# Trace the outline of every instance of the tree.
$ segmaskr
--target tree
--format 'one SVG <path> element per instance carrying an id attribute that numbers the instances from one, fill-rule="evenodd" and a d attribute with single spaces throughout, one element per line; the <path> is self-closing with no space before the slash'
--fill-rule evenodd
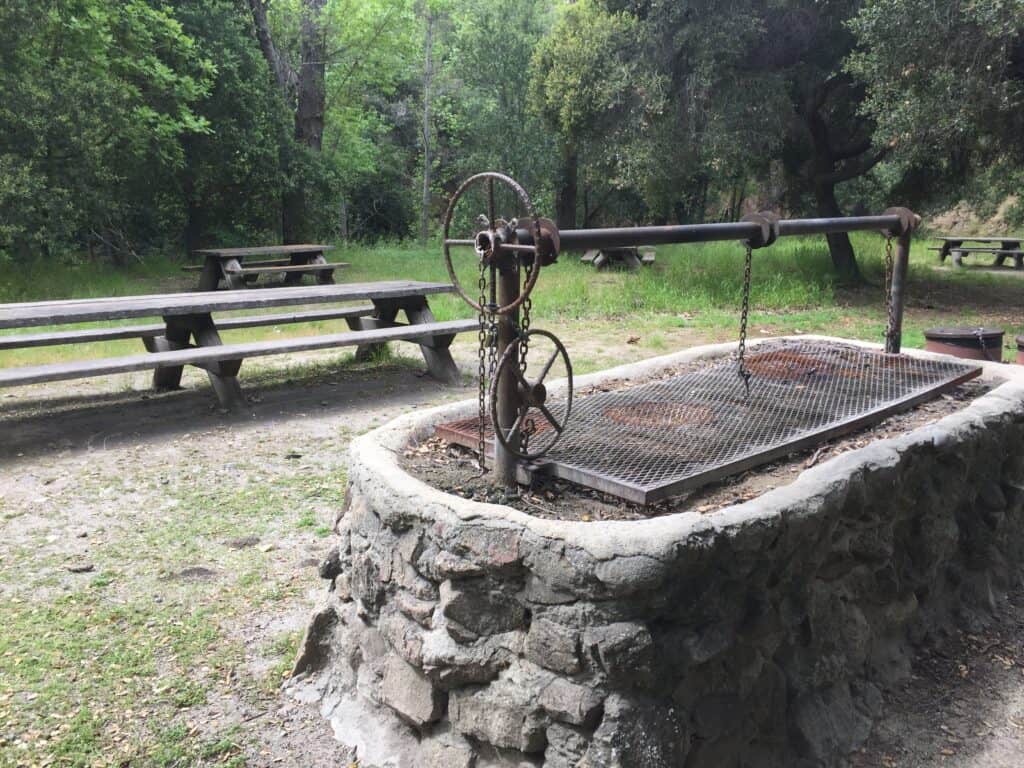
<path id="1" fill-rule="evenodd" d="M 864 84 L 843 67 L 855 41 L 846 24 L 858 12 L 861 0 L 743 0 L 726 6 L 706 0 L 658 4 L 628 0 L 608 0 L 609 11 L 630 12 L 637 20 L 637 41 L 648 54 L 644 59 L 646 66 L 666 79 L 671 104 L 697 106 L 698 112 L 690 116 L 699 155 L 692 164 L 729 179 L 752 178 L 765 184 L 773 157 L 783 160 L 788 184 L 786 202 L 791 210 L 804 211 L 807 196 L 817 216 L 841 216 L 837 186 L 866 174 L 890 152 L 893 144 L 877 131 L 873 118 L 859 109 L 865 94 Z M 833 264 L 840 275 L 855 279 L 860 275 L 848 236 L 841 234 L 828 237 Z M 663 119 L 679 121 L 678 109 L 666 111 Z"/>
<path id="2" fill-rule="evenodd" d="M 582 1 L 564 7 L 549 34 L 537 48 L 532 65 L 531 105 L 559 138 L 559 168 L 555 189 L 556 218 L 560 228 L 576 227 L 579 198 L 580 155 L 586 143 L 614 148 L 616 140 L 614 128 L 623 124 L 626 118 L 638 119 L 651 90 L 630 47 L 634 25 L 628 14 L 608 12 L 591 0 Z"/>
<path id="3" fill-rule="evenodd" d="M 24 258 L 83 245 L 98 245 L 117 262 L 135 250 L 133 232 L 155 237 L 163 230 L 161 197 L 184 162 L 181 138 L 209 132 L 209 125 L 193 109 L 207 92 L 215 66 L 197 53 L 193 42 L 167 8 L 132 0 L 112 4 L 95 0 L 63 0 L 45 4 L 20 0 L 8 0 L 0 10 L 0 178 L 0 248 Z"/>
<path id="4" fill-rule="evenodd" d="M 282 96 L 294 113 L 294 138 L 300 152 L 304 149 L 315 154 L 321 152 L 326 108 L 325 72 L 328 56 L 326 36 L 321 24 L 321 15 L 327 0 L 301 0 L 299 11 L 299 55 L 297 64 L 293 64 L 275 42 L 268 19 L 267 11 L 269 0 L 248 0 L 259 45 Z M 302 162 L 289 142 L 282 141 L 282 150 L 286 179 L 282 196 L 282 235 L 285 243 L 299 243 L 313 239 L 313 222 L 309 212 L 306 191 L 306 179 L 301 178 Z"/>
<path id="5" fill-rule="evenodd" d="M 958 0 L 868 0 L 848 24 L 858 43 L 845 64 L 848 72 L 867 86 L 860 111 L 877 125 L 876 143 L 898 139 L 891 160 L 924 184 L 918 184 L 917 195 L 935 185 L 961 189 L 971 176 L 993 167 L 1005 178 L 1011 178 L 1024 162 L 1024 115 L 1024 5 L 996 0 L 965 2 Z M 998 189 L 1001 195 L 1016 191 L 1013 184 Z"/>

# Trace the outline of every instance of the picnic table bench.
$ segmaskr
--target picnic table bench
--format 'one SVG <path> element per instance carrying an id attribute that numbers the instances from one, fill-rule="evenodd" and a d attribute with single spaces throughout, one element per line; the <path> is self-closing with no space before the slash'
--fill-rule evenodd
<path id="1" fill-rule="evenodd" d="M 449 384 L 459 381 L 459 373 L 448 349 L 456 333 L 478 330 L 478 319 L 437 322 L 427 304 L 427 296 L 454 291 L 450 284 L 407 281 L 292 287 L 240 292 L 205 292 L 0 304 L 0 330 L 153 317 L 162 317 L 162 322 L 143 325 L 114 325 L 104 328 L 72 329 L 0 336 L 0 350 L 134 338 L 140 338 L 148 352 L 119 357 L 0 369 L 0 388 L 154 369 L 153 385 L 159 389 L 179 388 L 183 366 L 192 365 L 206 370 L 221 404 L 230 409 L 243 401 L 237 375 L 245 358 L 356 345 L 358 357 L 364 359 L 388 342 L 402 340 L 419 344 L 431 375 Z M 219 333 L 224 330 L 344 318 L 350 329 L 346 332 L 259 342 L 223 343 Z M 333 304 L 325 309 L 214 319 L 214 315 L 223 311 Z M 397 323 L 399 311 L 404 313 L 407 323 Z M 347 302 L 363 302 L 355 306 L 335 306 Z"/>
<path id="2" fill-rule="evenodd" d="M 581 257 L 581 262 L 590 264 L 599 270 L 611 267 L 622 267 L 629 270 L 635 270 L 643 266 L 651 266 L 655 261 L 655 249 L 650 247 L 643 248 L 630 247 L 587 250 Z"/>
<path id="3" fill-rule="evenodd" d="M 944 262 L 947 256 L 952 256 L 955 266 L 963 267 L 963 257 L 971 254 L 988 253 L 996 255 L 992 266 L 1002 266 L 1007 258 L 1013 257 L 1015 269 L 1024 269 L 1024 251 L 1021 247 L 1024 238 L 1017 238 L 1009 236 L 982 236 L 978 237 L 962 236 L 941 236 L 933 238 L 940 242 L 940 246 L 930 246 L 928 250 L 933 250 L 938 252 L 940 263 Z M 965 245 L 965 243 L 981 243 L 976 246 Z M 998 247 L 991 246 L 998 243 Z"/>
<path id="4" fill-rule="evenodd" d="M 221 287 L 232 289 L 244 288 L 256 282 L 261 275 L 284 274 L 283 284 L 287 286 L 300 284 L 304 274 L 313 274 L 319 284 L 333 284 L 334 270 L 349 266 L 346 262 L 327 263 L 324 254 L 334 246 L 321 244 L 293 244 L 285 245 L 195 250 L 195 254 L 205 257 L 203 265 L 187 265 L 183 270 L 200 272 L 198 290 L 216 290 Z M 249 257 L 277 257 L 256 261 L 244 261 Z"/>

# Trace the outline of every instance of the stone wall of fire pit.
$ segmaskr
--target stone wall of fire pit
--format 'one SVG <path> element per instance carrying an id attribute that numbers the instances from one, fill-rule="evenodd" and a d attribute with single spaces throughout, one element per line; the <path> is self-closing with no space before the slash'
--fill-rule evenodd
<path id="1" fill-rule="evenodd" d="M 332 582 L 324 603 L 314 616 L 297 664 L 296 695 L 318 700 L 342 740 L 358 747 L 363 765 L 462 768 L 508 765 L 553 768 L 628 768 L 834 765 L 867 738 L 882 701 L 881 689 L 908 675 L 911 647 L 941 640 L 956 622 L 975 622 L 1021 574 L 1024 551 L 1024 369 L 988 364 L 984 376 L 1005 382 L 955 415 L 908 434 L 838 456 L 754 500 L 707 515 L 681 514 L 641 521 L 576 523 L 544 521 L 502 506 L 467 501 L 426 486 L 400 470 L 396 456 L 411 440 L 427 436 L 433 423 L 471 412 L 469 403 L 405 417 L 354 441 L 348 503 L 338 523 L 338 545 L 320 572 Z M 684 361 L 728 354 L 735 346 L 719 344 L 617 369 L 580 382 L 644 376 Z"/>

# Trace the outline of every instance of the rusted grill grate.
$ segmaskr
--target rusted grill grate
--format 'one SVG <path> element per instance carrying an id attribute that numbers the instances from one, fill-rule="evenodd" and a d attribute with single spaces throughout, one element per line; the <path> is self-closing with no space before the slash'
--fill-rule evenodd
<path id="1" fill-rule="evenodd" d="M 809 341 L 762 344 L 747 353 L 747 366 L 753 374 L 749 401 L 737 373 L 735 359 L 721 360 L 671 378 L 621 390 L 578 397 L 567 432 L 544 461 L 545 472 L 640 503 L 652 503 L 723 478 L 869 424 L 937 396 L 942 391 L 979 375 L 982 370 L 975 365 L 883 354 L 850 345 Z M 463 430 L 475 431 L 475 418 L 460 424 Z"/>

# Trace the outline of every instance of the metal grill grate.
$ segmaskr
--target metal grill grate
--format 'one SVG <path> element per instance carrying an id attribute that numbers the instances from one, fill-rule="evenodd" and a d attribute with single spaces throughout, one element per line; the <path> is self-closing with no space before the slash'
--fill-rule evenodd
<path id="1" fill-rule="evenodd" d="M 544 459 L 545 472 L 640 503 L 652 503 L 717 480 L 872 423 L 934 397 L 942 391 L 979 375 L 982 369 L 974 365 L 883 354 L 853 346 L 816 341 L 761 344 L 747 353 L 747 366 L 753 375 L 749 400 L 737 374 L 735 359 L 726 359 L 671 378 L 634 387 L 579 397 L 564 437 Z M 451 440 L 461 430 L 438 431 Z M 458 427 L 475 429 L 475 418 Z"/>

